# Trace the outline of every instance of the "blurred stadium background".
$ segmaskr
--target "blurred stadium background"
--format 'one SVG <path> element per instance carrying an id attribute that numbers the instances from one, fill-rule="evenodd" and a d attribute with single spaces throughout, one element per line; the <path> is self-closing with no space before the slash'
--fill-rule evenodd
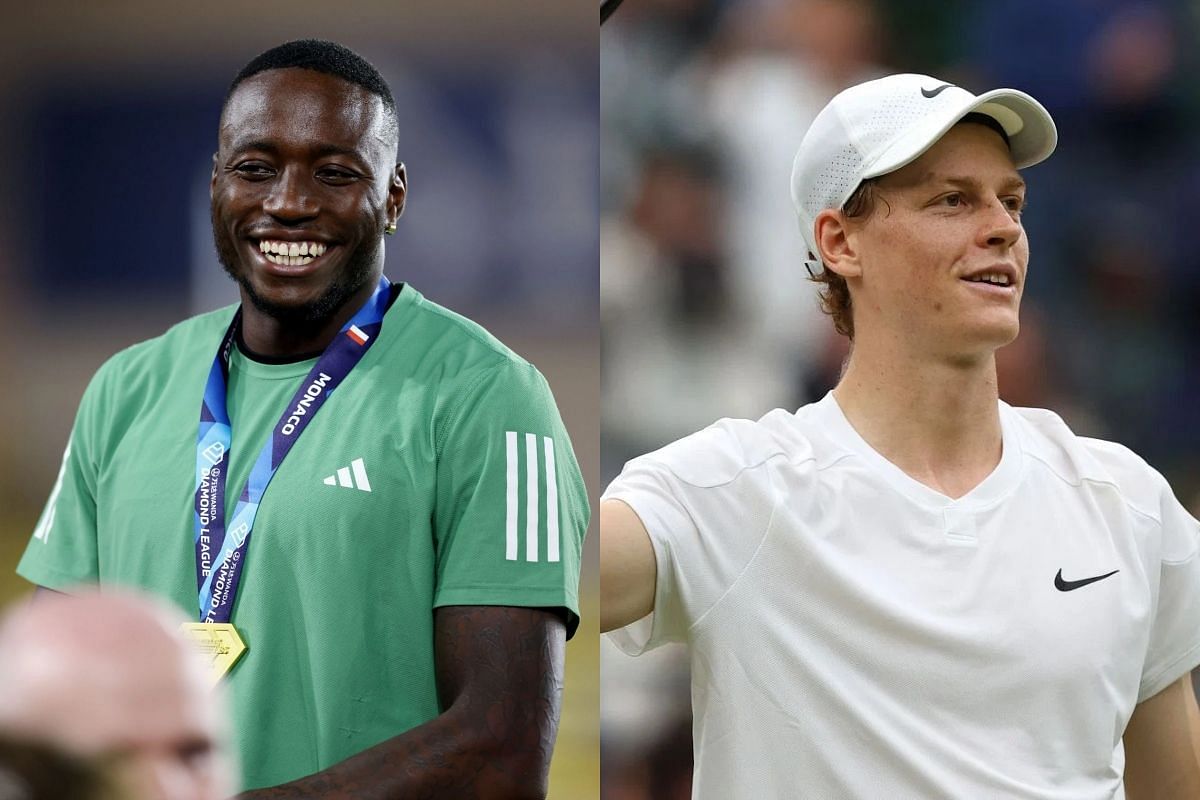
<path id="1" fill-rule="evenodd" d="M 1200 254 L 1195 235 L 1200 218 L 1200 83 L 1197 79 L 1200 6 L 1192 0 L 961 0 L 627 0 L 606 25 L 601 36 L 601 163 L 602 483 L 612 480 L 625 461 L 726 416 L 756 418 L 775 406 L 794 408 L 819 398 L 835 384 L 846 348 L 818 307 L 801 262 L 803 248 L 788 193 L 791 159 L 811 119 L 841 88 L 889 72 L 928 72 L 977 92 L 1001 86 L 1024 89 L 1047 105 L 1059 125 L 1060 145 L 1051 160 L 1028 171 L 1030 206 L 1024 218 L 1033 249 L 1020 338 L 1000 353 L 1000 393 L 1009 403 L 1053 408 L 1080 434 L 1111 438 L 1130 446 L 1168 477 L 1181 501 L 1200 513 Z M 691 761 L 687 664 L 682 649 L 665 648 L 635 660 L 624 657 L 606 639 L 601 645 L 603 796 L 608 800 L 688 798 Z"/>
<path id="2" fill-rule="evenodd" d="M 30 588 L 12 572 L 54 479 L 79 397 L 91 373 L 114 351 L 160 332 L 186 315 L 235 301 L 236 290 L 217 265 L 211 242 L 207 189 L 220 103 L 232 75 L 252 56 L 289 38 L 333 38 L 362 53 L 379 68 L 394 90 L 401 117 L 401 150 L 411 181 L 408 209 L 388 247 L 388 275 L 481 322 L 544 371 L 554 390 L 594 497 L 599 484 L 597 254 L 597 31 L 593 8 L 523 0 L 494 4 L 476 0 L 379 0 L 164 4 L 144 0 L 7 2 L 0 4 L 0 149 L 9 155 L 0 196 L 0 357 L 6 376 L 0 406 L 0 604 L 11 602 Z M 569 647 L 563 720 L 551 775 L 551 797 L 566 800 L 598 796 L 596 534 L 592 525 L 583 581 L 583 625 Z"/>

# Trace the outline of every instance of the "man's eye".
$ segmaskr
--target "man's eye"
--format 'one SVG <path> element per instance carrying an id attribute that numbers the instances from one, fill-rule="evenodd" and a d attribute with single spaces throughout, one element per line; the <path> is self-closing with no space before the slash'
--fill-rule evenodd
<path id="1" fill-rule="evenodd" d="M 316 174 L 320 179 L 328 183 L 343 184 L 355 180 L 358 176 L 351 172 L 343 169 L 335 168 L 323 168 Z"/>
<path id="2" fill-rule="evenodd" d="M 263 178 L 272 175 L 272 170 L 265 165 L 256 163 L 246 163 L 235 166 L 235 171 L 241 176 L 248 178 Z"/>
<path id="3" fill-rule="evenodd" d="M 950 207 L 956 208 L 962 205 L 963 201 L 962 195 L 957 193 L 953 193 L 943 196 L 943 203 Z"/>
<path id="4" fill-rule="evenodd" d="M 1026 204 L 1023 198 L 1015 196 L 1004 198 L 1004 203 L 1009 212 L 1020 213 L 1025 209 Z"/>

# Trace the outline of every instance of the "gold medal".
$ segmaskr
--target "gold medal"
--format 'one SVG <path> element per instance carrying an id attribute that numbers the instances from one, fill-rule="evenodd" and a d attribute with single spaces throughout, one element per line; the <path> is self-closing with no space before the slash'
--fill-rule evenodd
<path id="1" fill-rule="evenodd" d="M 193 643 L 203 656 L 208 667 L 212 684 L 215 685 L 226 674 L 230 671 L 247 649 L 236 629 L 231 623 L 198 623 L 185 623 L 181 626 L 183 632 Z"/>

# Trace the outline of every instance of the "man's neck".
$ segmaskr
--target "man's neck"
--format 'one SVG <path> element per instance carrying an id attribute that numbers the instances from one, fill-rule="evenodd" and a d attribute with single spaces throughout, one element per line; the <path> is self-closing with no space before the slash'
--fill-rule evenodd
<path id="1" fill-rule="evenodd" d="M 331 314 L 323 319 L 312 323 L 302 323 L 281 320 L 256 308 L 242 290 L 242 341 L 251 353 L 271 359 L 289 359 L 323 352 L 340 330 L 374 293 L 378 280 L 368 282 Z"/>
<path id="2" fill-rule="evenodd" d="M 849 422 L 870 446 L 912 478 L 954 499 L 967 493 L 989 475 L 1001 460 L 1003 441 L 998 408 L 998 394 L 994 356 L 990 354 L 977 360 L 955 362 L 944 358 L 921 357 L 897 347 L 859 341 L 851 355 L 849 367 L 833 393 Z"/>

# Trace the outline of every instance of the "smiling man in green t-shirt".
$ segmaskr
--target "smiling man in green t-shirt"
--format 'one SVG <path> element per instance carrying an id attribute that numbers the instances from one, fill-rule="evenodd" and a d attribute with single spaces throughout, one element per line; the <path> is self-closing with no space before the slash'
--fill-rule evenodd
<path id="1" fill-rule="evenodd" d="M 229 686 L 246 787 L 272 797 L 377 789 L 381 796 L 506 797 L 544 793 L 561 701 L 564 640 L 576 629 L 580 549 L 589 514 L 581 475 L 549 388 L 540 373 L 477 325 L 384 278 L 382 236 L 393 231 L 406 201 L 406 174 L 396 157 L 398 123 L 393 97 L 378 73 L 356 54 L 327 41 L 284 44 L 257 57 L 236 77 L 223 109 L 212 179 L 213 230 L 220 261 L 241 288 L 242 304 L 184 321 L 161 336 L 119 353 L 99 370 L 84 396 L 59 476 L 18 571 L 36 584 L 61 591 L 84 581 L 144 587 L 174 601 L 200 624 L 192 634 L 233 652 L 213 662 Z"/>

